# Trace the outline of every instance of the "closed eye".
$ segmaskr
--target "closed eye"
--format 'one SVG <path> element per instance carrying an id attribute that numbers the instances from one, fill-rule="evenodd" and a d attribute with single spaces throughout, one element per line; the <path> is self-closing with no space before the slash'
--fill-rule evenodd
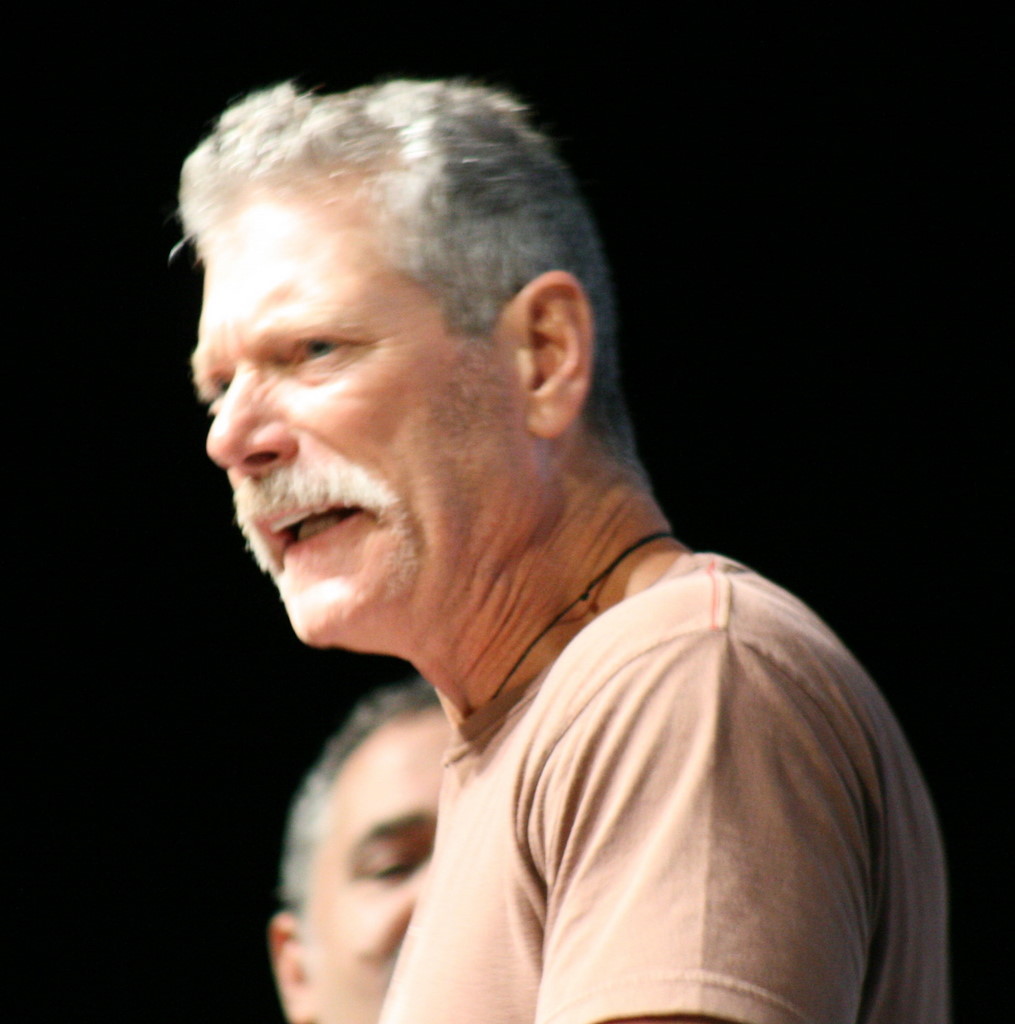
<path id="1" fill-rule="evenodd" d="M 397 881 L 410 876 L 427 862 L 429 858 L 429 850 L 426 855 L 416 858 L 396 861 L 375 870 L 367 877 L 377 881 Z"/>
<path id="2" fill-rule="evenodd" d="M 356 881 L 384 883 L 395 885 L 409 878 L 426 865 L 432 852 L 435 832 L 435 819 L 430 812 L 423 814 L 411 814 L 390 822 L 381 822 L 351 850 L 349 877 Z"/>

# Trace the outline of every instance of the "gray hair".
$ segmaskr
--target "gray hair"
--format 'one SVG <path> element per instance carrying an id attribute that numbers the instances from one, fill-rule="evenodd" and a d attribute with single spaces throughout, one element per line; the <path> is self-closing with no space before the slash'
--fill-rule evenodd
<path id="1" fill-rule="evenodd" d="M 536 276 L 553 269 L 569 271 L 582 283 L 592 305 L 597 341 L 593 387 L 584 415 L 591 434 L 618 461 L 637 468 L 633 432 L 619 384 L 613 287 L 597 229 L 572 173 L 556 153 L 550 139 L 531 125 L 525 105 L 510 93 L 458 80 L 424 81 L 398 80 L 336 94 L 300 93 L 290 82 L 257 92 L 224 111 L 214 129 L 185 162 L 181 178 L 180 215 L 186 237 L 201 251 L 203 241 L 232 204 L 256 187 L 295 194 L 352 173 L 365 179 L 395 266 L 429 288 L 441 304 L 449 329 L 478 340 L 488 337 L 505 303 Z"/>
<path id="2" fill-rule="evenodd" d="M 278 899 L 285 908 L 302 916 L 308 899 L 313 856 L 326 828 L 326 813 L 333 785 L 349 757 L 381 727 L 399 718 L 440 710 L 440 705 L 435 689 L 419 676 L 378 688 L 360 699 L 343 724 L 326 743 L 317 761 L 304 778 L 291 803 L 286 823 L 279 876 Z"/>

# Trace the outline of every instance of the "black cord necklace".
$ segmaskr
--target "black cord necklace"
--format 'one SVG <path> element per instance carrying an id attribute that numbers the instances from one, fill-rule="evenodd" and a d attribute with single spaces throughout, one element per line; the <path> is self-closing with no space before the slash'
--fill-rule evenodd
<path id="1" fill-rule="evenodd" d="M 673 536 L 669 531 L 661 531 L 644 536 L 626 548 L 602 571 L 589 581 L 582 593 L 553 618 L 529 644 L 522 653 L 491 697 L 491 701 L 498 697 L 514 674 L 541 639 L 578 605 L 589 598 L 594 588 L 614 571 L 620 563 L 638 549 L 656 540 Z"/>

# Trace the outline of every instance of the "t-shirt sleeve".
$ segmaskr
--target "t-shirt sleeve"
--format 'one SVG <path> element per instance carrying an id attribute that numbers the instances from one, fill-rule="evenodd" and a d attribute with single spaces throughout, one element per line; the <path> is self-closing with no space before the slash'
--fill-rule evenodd
<path id="1" fill-rule="evenodd" d="M 856 1020 L 874 909 L 872 855 L 877 817 L 855 724 L 823 696 L 821 680 L 794 679 L 747 643 L 736 644 L 725 631 L 701 631 L 643 653 L 608 676 L 544 754 L 527 828 L 535 862 L 545 865 L 547 906 L 538 1024 L 581 1024 L 640 1015 L 698 1013 L 747 1024 L 843 1024 Z"/>

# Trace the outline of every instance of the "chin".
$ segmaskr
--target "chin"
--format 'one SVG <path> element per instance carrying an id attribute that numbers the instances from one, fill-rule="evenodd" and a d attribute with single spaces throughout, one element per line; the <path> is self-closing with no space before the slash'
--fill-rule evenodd
<path id="1" fill-rule="evenodd" d="M 303 643 L 316 648 L 337 648 L 365 653 L 394 654 L 391 642 L 401 631 L 382 626 L 384 620 L 393 621 L 391 595 L 382 591 L 373 593 L 354 586 L 346 577 L 324 581 L 289 593 L 282 578 L 278 583 L 293 631 Z"/>
<path id="2" fill-rule="evenodd" d="M 310 646 L 322 648 L 331 647 L 346 647 L 351 619 L 356 620 L 353 610 L 358 603 L 347 581 L 343 579 L 323 581 L 312 586 L 287 587 L 284 575 L 277 580 L 282 598 L 293 629 L 300 640 Z"/>

